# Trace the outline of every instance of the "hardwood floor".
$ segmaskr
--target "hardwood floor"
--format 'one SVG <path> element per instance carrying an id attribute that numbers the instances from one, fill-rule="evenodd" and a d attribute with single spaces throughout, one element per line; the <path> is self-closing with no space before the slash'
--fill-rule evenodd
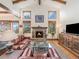
<path id="1" fill-rule="evenodd" d="M 77 57 L 66 49 L 60 45 L 59 45 L 57 40 L 48 40 L 49 43 L 56 49 L 58 53 L 61 58 L 62 59 L 79 59 Z M 0 55 L 0 59 L 18 59 L 16 58 L 20 56 L 18 55 L 20 55 L 22 51 L 18 50 L 19 51 L 14 51 L 12 54 L 6 55 L 5 54 L 1 56 Z"/>
<path id="2" fill-rule="evenodd" d="M 48 40 L 49 43 L 52 44 L 58 48 L 55 49 L 60 48 L 62 50 L 64 54 L 68 56 L 68 58 L 69 59 L 78 59 L 78 57 L 73 54 L 65 48 L 60 45 L 59 45 L 57 40 Z M 66 59 L 67 59 L 67 58 L 63 58 Z"/>

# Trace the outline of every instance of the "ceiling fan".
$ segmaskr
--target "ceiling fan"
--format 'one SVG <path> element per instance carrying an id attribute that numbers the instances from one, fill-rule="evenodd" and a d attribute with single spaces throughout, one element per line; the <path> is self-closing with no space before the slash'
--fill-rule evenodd
<path id="1" fill-rule="evenodd" d="M 27 1 L 25 0 L 13 0 L 13 4 L 18 3 L 23 1 Z"/>
<path id="2" fill-rule="evenodd" d="M 60 2 L 58 3 L 66 4 L 66 1 L 62 0 L 51 0 L 53 1 Z"/>

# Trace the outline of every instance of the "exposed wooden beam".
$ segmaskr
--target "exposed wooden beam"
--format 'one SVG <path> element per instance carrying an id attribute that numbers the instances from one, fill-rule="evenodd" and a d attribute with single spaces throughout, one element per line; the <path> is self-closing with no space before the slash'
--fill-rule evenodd
<path id="1" fill-rule="evenodd" d="M 5 11 L 0 11 L 0 14 L 6 14 L 11 12 Z"/>
<path id="2" fill-rule="evenodd" d="M 12 2 L 14 3 L 12 4 L 18 3 L 22 1 L 27 1 L 25 0 L 16 0 Z"/>
<path id="3" fill-rule="evenodd" d="M 66 4 L 66 1 L 58 0 L 58 2 L 65 4 Z"/>
<path id="4" fill-rule="evenodd" d="M 66 1 L 62 0 L 52 0 L 63 4 L 66 4 Z"/>
<path id="5" fill-rule="evenodd" d="M 1 7 L 6 10 L 9 10 L 9 8 L 5 6 L 1 3 L 0 2 L 0 7 Z"/>

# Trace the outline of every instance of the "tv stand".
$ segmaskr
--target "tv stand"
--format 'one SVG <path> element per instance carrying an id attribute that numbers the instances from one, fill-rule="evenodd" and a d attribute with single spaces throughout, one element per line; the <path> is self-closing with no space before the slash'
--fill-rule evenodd
<path id="1" fill-rule="evenodd" d="M 67 49 L 79 58 L 79 36 L 73 35 L 75 34 L 64 33 L 60 33 L 59 36 L 59 44 L 66 48 Z"/>

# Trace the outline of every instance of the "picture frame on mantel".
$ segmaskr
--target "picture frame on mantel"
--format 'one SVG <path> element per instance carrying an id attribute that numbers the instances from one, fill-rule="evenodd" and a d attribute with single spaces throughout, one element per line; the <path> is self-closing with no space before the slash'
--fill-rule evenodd
<path id="1" fill-rule="evenodd" d="M 44 15 L 36 15 L 35 18 L 35 22 L 38 23 L 44 23 Z"/>

